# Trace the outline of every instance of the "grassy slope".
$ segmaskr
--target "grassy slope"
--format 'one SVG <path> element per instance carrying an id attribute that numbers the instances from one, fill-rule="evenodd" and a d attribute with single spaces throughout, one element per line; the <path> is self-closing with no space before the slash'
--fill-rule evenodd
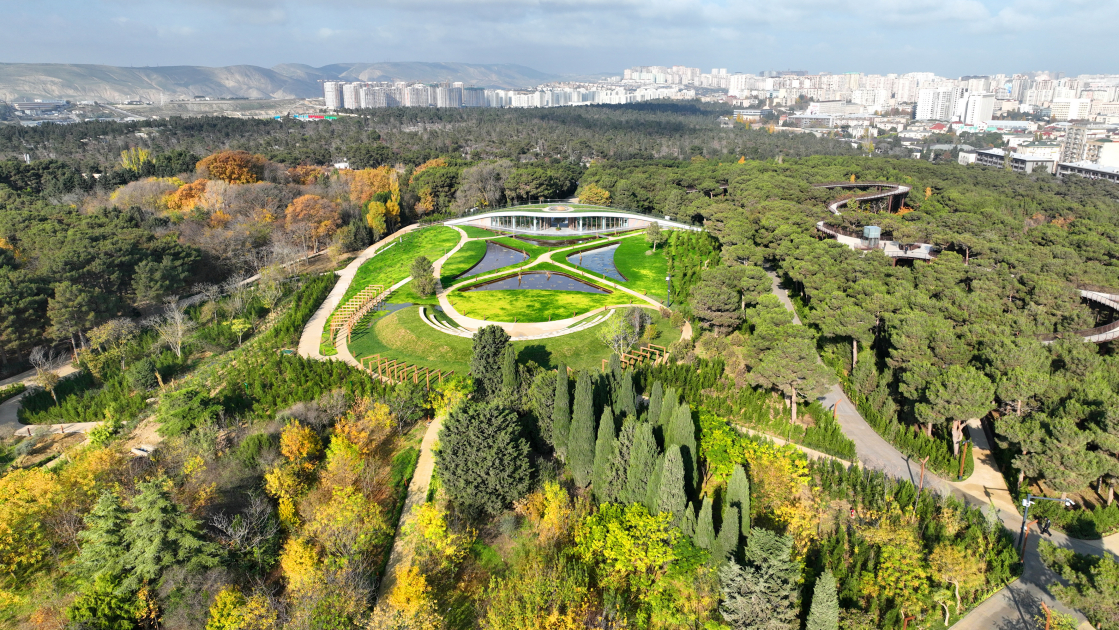
<path id="1" fill-rule="evenodd" d="M 350 350 L 356 358 L 377 354 L 434 369 L 453 370 L 458 374 L 466 374 L 469 368 L 472 340 L 443 333 L 432 328 L 420 320 L 417 308 L 408 308 L 377 319 L 371 327 L 354 332 Z M 560 359 L 573 369 L 600 367 L 602 359 L 609 356 L 609 351 L 596 337 L 597 327 L 556 338 L 518 342 L 514 343 L 522 363 L 531 360 L 547 368 L 554 368 Z M 672 329 L 667 321 L 653 313 L 654 322 L 661 331 L 654 343 L 667 345 L 677 340 L 680 334 L 679 329 Z"/>
<path id="2" fill-rule="evenodd" d="M 469 241 L 457 252 L 446 261 L 441 270 L 441 282 L 445 288 L 452 279 L 467 271 L 484 258 L 487 247 L 486 241 Z"/>
<path id="3" fill-rule="evenodd" d="M 457 226 L 461 229 L 466 232 L 469 238 L 486 238 L 496 236 L 498 233 L 473 226 Z"/>
<path id="4" fill-rule="evenodd" d="M 405 235 L 403 242 L 395 245 L 370 259 L 361 266 L 342 300 L 342 304 L 363 288 L 372 284 L 380 284 L 390 286 L 411 275 L 409 269 L 412 262 L 416 257 L 423 255 L 433 261 L 444 255 L 458 243 L 461 235 L 451 227 L 437 226 L 419 230 Z"/>

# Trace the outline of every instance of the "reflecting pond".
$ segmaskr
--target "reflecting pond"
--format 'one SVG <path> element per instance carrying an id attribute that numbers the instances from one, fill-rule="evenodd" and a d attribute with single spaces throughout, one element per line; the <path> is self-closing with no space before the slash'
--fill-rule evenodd
<path id="1" fill-rule="evenodd" d="M 566 275 L 555 272 L 534 271 L 512 276 L 470 288 L 466 291 L 485 291 L 531 289 L 540 290 L 572 291 L 603 294 L 610 293 L 608 291 Z"/>
<path id="2" fill-rule="evenodd" d="M 485 255 L 477 264 L 458 278 L 464 278 L 483 274 L 504 267 L 525 261 L 528 257 L 523 253 L 501 245 L 487 241 Z"/>
<path id="3" fill-rule="evenodd" d="M 614 262 L 614 256 L 620 244 L 614 244 L 609 246 L 574 254 L 567 257 L 568 263 L 598 273 L 615 280 L 623 282 L 628 281 L 617 269 Z"/>

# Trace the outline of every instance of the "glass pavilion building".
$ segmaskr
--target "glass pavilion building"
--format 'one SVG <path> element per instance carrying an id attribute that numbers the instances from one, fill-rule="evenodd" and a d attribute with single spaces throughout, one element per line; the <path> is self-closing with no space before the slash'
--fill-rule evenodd
<path id="1" fill-rule="evenodd" d="M 545 207 L 532 207 L 514 208 L 468 215 L 446 221 L 446 225 L 472 226 L 487 229 L 528 234 L 549 235 L 566 235 L 575 236 L 643 229 L 653 222 L 660 224 L 662 229 L 678 229 L 699 231 L 703 228 L 673 221 L 668 218 L 597 207 L 581 207 L 569 205 L 554 205 Z"/>

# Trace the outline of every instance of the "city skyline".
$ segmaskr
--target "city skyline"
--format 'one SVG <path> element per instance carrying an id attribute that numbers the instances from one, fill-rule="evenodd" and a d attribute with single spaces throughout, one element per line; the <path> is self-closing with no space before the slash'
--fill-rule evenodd
<path id="1" fill-rule="evenodd" d="M 572 1 L 515 3 L 503 0 L 469 3 L 434 0 L 412 3 L 386 2 L 375 7 L 355 0 L 334 0 L 312 6 L 281 0 L 187 1 L 143 0 L 48 0 L 10 7 L 0 31 L 6 43 L 5 60 L 23 62 L 98 63 L 123 66 L 328 64 L 344 60 L 464 61 L 474 63 L 516 63 L 559 75 L 600 73 L 639 63 L 678 63 L 701 67 L 725 67 L 737 72 L 788 69 L 835 73 L 854 70 L 884 74 L 922 70 L 945 76 L 1045 70 L 1071 75 L 1109 72 L 1119 46 L 1108 35 L 1106 26 L 1119 17 L 1119 4 L 1095 0 L 1070 3 L 1017 0 L 955 0 L 951 2 L 806 2 L 794 7 L 768 6 L 745 0 L 716 3 L 699 0 L 650 3 Z"/>

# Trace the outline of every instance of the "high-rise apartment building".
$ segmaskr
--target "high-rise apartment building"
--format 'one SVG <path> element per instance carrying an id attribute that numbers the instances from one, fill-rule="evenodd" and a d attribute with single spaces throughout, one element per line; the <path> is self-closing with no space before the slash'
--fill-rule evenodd
<path id="1" fill-rule="evenodd" d="M 1088 118 L 1091 104 L 1090 99 L 1061 97 L 1052 99 L 1051 105 L 1052 113 L 1052 120 L 1057 121 L 1080 120 Z"/>
<path id="2" fill-rule="evenodd" d="M 329 109 L 335 110 L 342 108 L 342 91 L 343 83 L 334 81 L 325 81 L 323 84 L 324 88 L 325 106 Z"/>
<path id="3" fill-rule="evenodd" d="M 965 109 L 961 119 L 966 125 L 973 126 L 986 125 L 993 117 L 993 113 L 995 102 L 995 95 L 989 92 L 983 93 L 969 93 L 967 97 Z"/>

